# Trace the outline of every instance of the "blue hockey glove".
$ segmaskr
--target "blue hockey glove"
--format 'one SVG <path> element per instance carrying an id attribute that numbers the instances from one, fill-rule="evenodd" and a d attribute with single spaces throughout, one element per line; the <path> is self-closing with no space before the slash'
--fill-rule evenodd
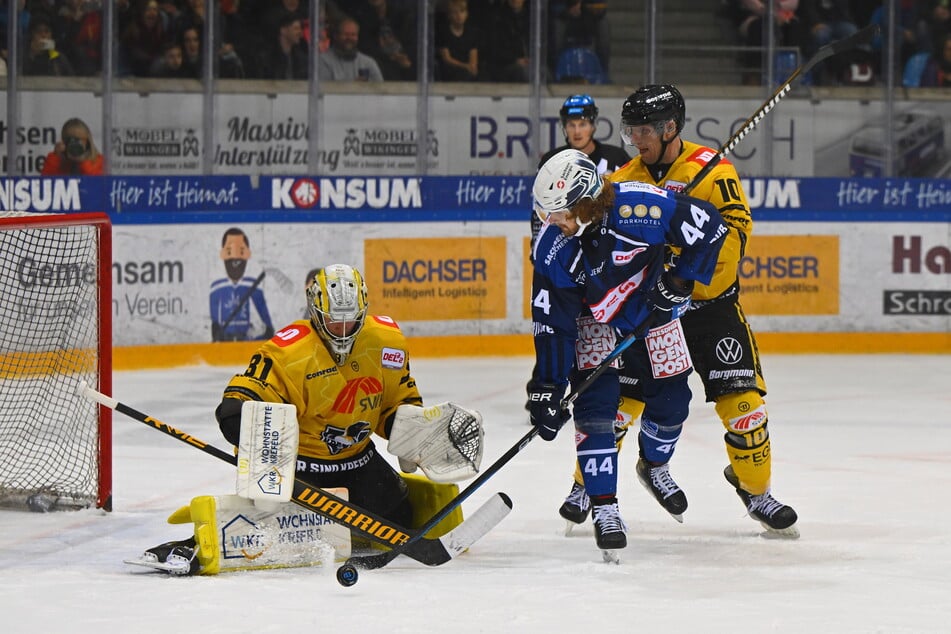
<path id="1" fill-rule="evenodd" d="M 651 313 L 638 329 L 642 336 L 652 328 L 666 323 L 683 315 L 689 306 L 691 296 L 694 286 L 694 280 L 685 280 L 678 278 L 668 270 L 663 273 L 654 286 L 647 294 L 647 304 L 651 309 Z"/>
<path id="2" fill-rule="evenodd" d="M 540 437 L 547 441 L 553 440 L 570 415 L 561 405 L 564 388 L 553 384 L 533 383 L 528 388 L 528 407 L 532 424 L 538 428 Z"/>

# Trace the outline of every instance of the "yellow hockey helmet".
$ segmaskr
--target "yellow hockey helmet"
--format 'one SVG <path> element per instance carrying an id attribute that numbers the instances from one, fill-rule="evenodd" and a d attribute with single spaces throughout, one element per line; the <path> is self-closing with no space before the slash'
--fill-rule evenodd
<path id="1" fill-rule="evenodd" d="M 364 325 L 368 307 L 368 292 L 362 274 L 356 269 L 346 264 L 334 264 L 318 270 L 307 286 L 306 293 L 311 320 L 338 365 L 342 365 L 349 355 L 356 337 Z"/>

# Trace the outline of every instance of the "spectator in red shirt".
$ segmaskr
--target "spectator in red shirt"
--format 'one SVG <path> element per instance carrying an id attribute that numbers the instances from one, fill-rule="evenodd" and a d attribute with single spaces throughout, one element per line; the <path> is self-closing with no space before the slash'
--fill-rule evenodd
<path id="1" fill-rule="evenodd" d="M 64 123 L 61 133 L 61 139 L 47 156 L 40 173 L 44 176 L 67 176 L 74 175 L 85 176 L 104 175 L 104 160 L 94 143 L 90 129 L 85 122 L 78 118 L 72 118 Z"/>

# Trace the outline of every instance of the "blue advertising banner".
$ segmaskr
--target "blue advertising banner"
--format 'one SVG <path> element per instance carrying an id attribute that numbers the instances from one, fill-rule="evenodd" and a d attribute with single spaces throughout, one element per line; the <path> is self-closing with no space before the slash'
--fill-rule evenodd
<path id="1" fill-rule="evenodd" d="M 174 224 L 232 222 L 332 222 L 525 221 L 530 213 L 532 176 L 345 177 L 157 176 L 103 177 L 29 177 L 0 179 L 0 210 L 47 212 L 107 211 L 115 224 Z M 743 180 L 755 219 L 777 221 L 882 221 L 951 222 L 951 181 L 940 179 L 758 178 Z"/>

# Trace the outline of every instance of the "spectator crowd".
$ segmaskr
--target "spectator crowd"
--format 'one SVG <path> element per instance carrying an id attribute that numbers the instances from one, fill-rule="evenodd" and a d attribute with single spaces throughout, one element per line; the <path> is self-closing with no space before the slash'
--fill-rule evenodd
<path id="1" fill-rule="evenodd" d="M 307 79 L 310 45 L 329 58 L 318 70 L 323 79 L 415 81 L 417 74 L 417 0 L 320 0 L 318 17 L 311 16 L 309 0 L 215 0 L 213 73 L 218 78 L 277 79 Z M 529 81 L 529 0 L 438 0 L 435 14 L 433 79 L 440 81 Z M 112 0 L 117 38 L 116 74 L 121 77 L 199 78 L 203 77 L 206 0 Z M 102 72 L 103 0 L 0 0 L 0 46 L 4 62 L 7 58 L 7 1 L 18 2 L 21 72 L 25 75 L 68 76 L 96 76 Z M 607 65 L 603 0 L 557 0 L 552 3 L 552 36 L 559 42 L 597 46 Z"/>
<path id="2" fill-rule="evenodd" d="M 765 25 L 771 1 L 773 5 L 772 35 L 775 46 L 788 50 L 798 50 L 801 60 L 808 59 L 822 47 L 834 41 L 851 36 L 863 27 L 874 24 L 881 25 L 880 34 L 867 45 L 829 59 L 811 73 L 808 80 L 817 85 L 870 85 L 883 76 L 883 48 L 889 22 L 896 44 L 894 75 L 899 78 L 914 72 L 915 78 L 906 77 L 905 85 L 920 86 L 951 85 L 951 0 L 897 0 L 895 19 L 890 22 L 887 13 L 887 2 L 863 0 L 720 0 L 717 15 L 731 26 L 731 42 L 744 48 L 740 58 L 744 83 L 758 84 L 763 80 L 759 71 L 763 62 L 760 50 L 764 45 L 768 32 Z"/>
<path id="3" fill-rule="evenodd" d="M 305 79 L 310 76 L 309 47 L 316 47 L 322 60 L 317 74 L 324 80 L 413 81 L 417 78 L 417 0 L 319 0 L 319 16 L 310 16 L 310 0 L 215 0 L 213 75 L 225 79 Z M 19 68 L 24 75 L 57 76 L 98 76 L 102 71 L 103 1 L 112 1 L 118 43 L 115 73 L 120 77 L 203 78 L 206 0 L 0 0 L 0 73 L 7 58 L 8 2 L 18 2 Z M 437 81 L 527 82 L 531 77 L 530 0 L 436 0 L 432 78 Z M 773 36 L 776 47 L 798 50 L 804 60 L 828 43 L 848 36 L 867 25 L 888 23 L 884 1 L 848 0 L 721 0 L 716 14 L 730 28 L 730 42 L 741 47 L 745 83 L 761 83 L 762 54 L 769 3 L 773 2 Z M 899 45 L 895 69 L 897 78 L 914 65 L 915 86 L 951 86 L 951 0 L 898 0 L 896 19 L 889 24 Z M 548 55 L 545 61 L 548 81 L 558 77 L 563 52 L 589 50 L 607 79 L 610 66 L 611 45 L 607 0 L 547 0 L 546 5 L 547 26 L 542 36 Z M 815 70 L 808 79 L 819 85 L 867 84 L 882 76 L 883 37 L 879 36 L 869 46 L 835 57 Z"/>

